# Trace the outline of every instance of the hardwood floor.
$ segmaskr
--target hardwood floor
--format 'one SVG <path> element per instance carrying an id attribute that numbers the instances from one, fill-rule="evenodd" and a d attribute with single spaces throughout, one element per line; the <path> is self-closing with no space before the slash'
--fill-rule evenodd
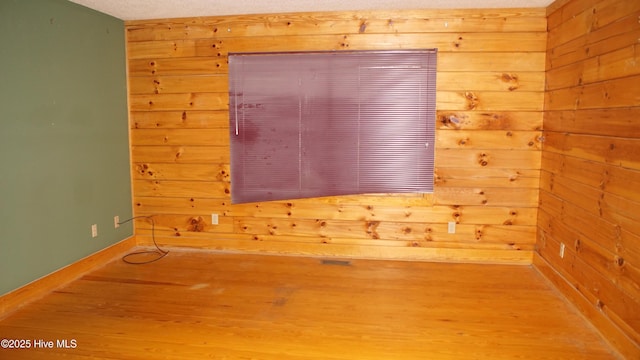
<path id="1" fill-rule="evenodd" d="M 350 359 L 618 359 L 599 336 L 531 266 L 457 264 L 364 260 L 330 261 L 314 258 L 196 252 L 172 250 L 164 259 L 147 265 L 129 265 L 119 260 L 93 272 L 12 314 L 0 322 L 0 339 L 22 339 L 30 342 L 31 349 L 0 349 L 1 359 Z"/>

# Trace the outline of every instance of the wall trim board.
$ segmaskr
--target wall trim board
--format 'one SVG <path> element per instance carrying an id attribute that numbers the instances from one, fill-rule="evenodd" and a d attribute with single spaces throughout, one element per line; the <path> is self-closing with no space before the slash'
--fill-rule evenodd
<path id="1" fill-rule="evenodd" d="M 490 264 L 519 265 L 532 265 L 533 251 L 528 250 L 494 249 L 443 248 L 417 247 L 387 247 L 322 243 L 298 243 L 262 241 L 231 239 L 182 238 L 176 239 L 164 236 L 156 236 L 155 241 L 160 248 L 169 251 L 173 248 L 225 251 L 230 251 L 235 253 L 292 256 L 316 256 L 350 258 L 355 259 L 421 261 L 437 262 Z M 141 247 L 155 247 L 151 237 L 137 235 L 137 245 Z"/>
<path id="2" fill-rule="evenodd" d="M 564 277 L 559 273 L 538 253 L 534 251 L 533 258 L 533 266 L 540 274 L 543 277 L 551 283 L 553 287 L 557 289 L 566 300 L 576 308 L 604 339 L 611 345 L 612 349 L 618 351 L 622 358 L 635 359 L 640 358 L 640 345 L 627 336 L 623 331 L 610 320 L 593 304 L 586 298 Z"/>
<path id="3" fill-rule="evenodd" d="M 71 264 L 10 292 L 0 296 L 0 320 L 12 313 L 18 310 L 27 304 L 39 299 L 51 292 L 62 287 L 88 273 L 102 266 L 123 255 L 136 246 L 136 240 L 134 235 L 128 238 L 92 254 Z"/>

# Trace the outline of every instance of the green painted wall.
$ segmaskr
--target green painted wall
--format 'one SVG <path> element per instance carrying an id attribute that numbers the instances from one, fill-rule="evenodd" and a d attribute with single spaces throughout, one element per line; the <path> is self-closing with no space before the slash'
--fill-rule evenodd
<path id="1" fill-rule="evenodd" d="M 129 162 L 124 23 L 120 20 L 63 0 L 0 0 L 0 294 L 6 293 L 132 235 L 131 223 L 114 229 L 113 217 L 118 214 L 122 221 L 132 216 Z M 98 238 L 91 238 L 91 224 L 98 224 Z"/>

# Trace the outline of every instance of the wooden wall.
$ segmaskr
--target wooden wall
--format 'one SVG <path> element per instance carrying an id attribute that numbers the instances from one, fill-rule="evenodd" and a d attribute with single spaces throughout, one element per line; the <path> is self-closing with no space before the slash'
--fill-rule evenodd
<path id="1" fill-rule="evenodd" d="M 234 250 L 334 256 L 531 263 L 535 241 L 541 156 L 546 38 L 546 13 L 544 9 L 472 10 L 310 13 L 263 16 L 234 16 L 126 22 L 127 33 L 134 209 L 136 215 L 153 215 L 156 239 L 160 244 Z M 227 73 L 227 53 L 232 52 L 386 49 L 409 49 L 413 48 L 438 48 L 436 177 L 434 194 L 347 196 L 237 205 L 230 205 Z M 152 223 L 142 218 L 136 223 L 136 234 L 142 244 L 151 244 Z M 446 231 L 449 220 L 457 222 L 457 232 L 451 235 Z M 211 213 L 220 214 L 219 225 L 211 225 Z"/>
<path id="2" fill-rule="evenodd" d="M 549 8 L 547 67 L 541 185 L 539 219 L 536 264 L 609 338 L 630 359 L 640 359 L 640 185 L 640 14 L 640 1 L 616 0 L 570 0 Z M 559 256 L 561 243 L 565 246 L 564 257 Z"/>

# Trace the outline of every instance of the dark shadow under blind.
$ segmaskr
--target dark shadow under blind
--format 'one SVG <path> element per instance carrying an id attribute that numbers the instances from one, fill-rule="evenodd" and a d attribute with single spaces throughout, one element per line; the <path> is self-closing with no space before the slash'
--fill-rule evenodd
<path id="1" fill-rule="evenodd" d="M 239 203 L 337 195 L 372 193 L 421 193 L 433 191 L 434 150 L 435 142 L 436 50 L 408 50 L 404 51 L 373 51 L 229 54 L 230 138 L 231 160 L 231 195 L 233 203 Z"/>

